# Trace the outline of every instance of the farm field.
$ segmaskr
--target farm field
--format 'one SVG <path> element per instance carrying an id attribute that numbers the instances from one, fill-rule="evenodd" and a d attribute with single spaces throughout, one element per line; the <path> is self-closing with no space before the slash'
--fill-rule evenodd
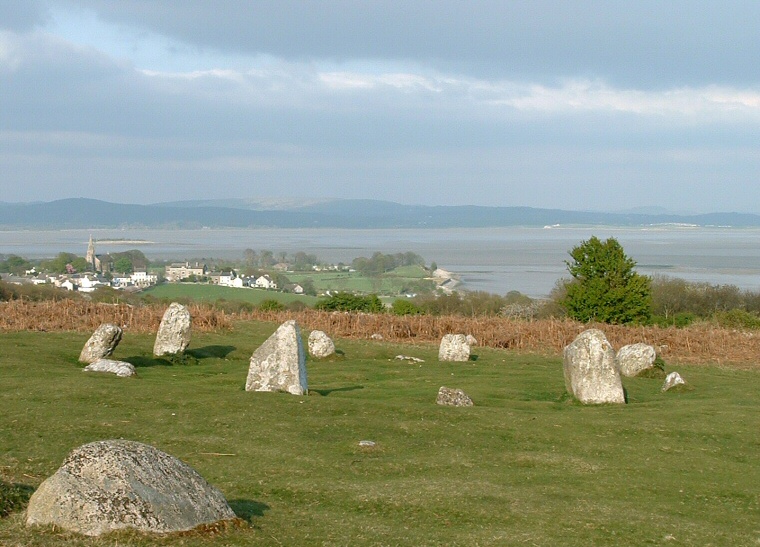
<path id="1" fill-rule="evenodd" d="M 311 280 L 318 291 L 342 291 L 364 293 L 374 293 L 387 296 L 426 291 L 431 291 L 435 289 L 435 283 L 427 278 L 431 274 L 423 268 L 418 266 L 403 266 L 376 277 L 369 277 L 356 272 L 331 271 L 302 273 L 298 272 L 286 274 L 292 282 L 301 283 L 307 279 Z"/>
<path id="2" fill-rule="evenodd" d="M 295 302 L 301 302 L 308 306 L 312 306 L 318 301 L 316 297 L 269 290 L 250 288 L 237 288 L 201 283 L 164 283 L 147 289 L 142 293 L 160 299 L 187 299 L 199 302 L 215 302 L 221 300 L 245 302 L 255 305 L 267 300 L 275 300 L 286 305 Z"/>
<path id="3" fill-rule="evenodd" d="M 194 334 L 188 365 L 172 365 L 151 355 L 153 336 L 127 332 L 114 357 L 135 363 L 139 375 L 134 380 L 81 372 L 77 359 L 88 333 L 0 332 L 0 478 L 5 488 L 12 484 L 26 496 L 77 446 L 99 439 L 122 438 L 148 443 L 187 462 L 223 492 L 244 524 L 210 534 L 201 532 L 163 537 L 124 532 L 94 539 L 45 528 L 25 528 L 21 506 L 0 521 L 0 545 L 198 545 L 696 545 L 756 545 L 760 537 L 760 416 L 757 397 L 760 379 L 758 371 L 682 365 L 677 368 L 693 389 L 676 393 L 660 393 L 661 379 L 623 379 L 630 399 L 628 405 L 584 407 L 565 397 L 561 359 L 478 347 L 469 363 L 438 363 L 436 344 L 405 345 L 336 338 L 339 355 L 324 361 L 308 360 L 309 396 L 244 392 L 249 355 L 276 329 L 276 322 L 237 322 L 231 331 Z M 462 388 L 477 404 L 471 408 L 440 407 L 433 402 L 440 385 Z M 423 358 L 425 363 L 413 364 L 393 359 L 398 353 Z M 360 448 L 359 440 L 375 440 L 374 449 Z"/>

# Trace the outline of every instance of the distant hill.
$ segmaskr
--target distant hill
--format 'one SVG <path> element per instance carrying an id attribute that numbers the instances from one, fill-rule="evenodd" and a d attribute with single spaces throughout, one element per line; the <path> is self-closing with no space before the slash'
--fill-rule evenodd
<path id="1" fill-rule="evenodd" d="M 82 198 L 75 198 L 46 202 L 22 203 L 0 203 L 0 229 L 73 229 L 139 227 L 170 228 L 232 227 L 240 228 L 257 227 L 288 228 L 432 228 L 579 225 L 641 226 L 663 224 L 677 224 L 706 226 L 760 227 L 760 215 L 740 213 L 716 213 L 693 215 L 630 212 L 618 213 L 588 212 L 522 207 L 446 206 L 404 205 L 392 202 L 372 200 L 207 200 L 144 205 L 114 203 Z"/>

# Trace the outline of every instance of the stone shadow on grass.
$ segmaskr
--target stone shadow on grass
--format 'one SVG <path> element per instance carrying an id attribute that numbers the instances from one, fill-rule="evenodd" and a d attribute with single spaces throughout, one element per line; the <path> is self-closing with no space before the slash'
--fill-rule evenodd
<path id="1" fill-rule="evenodd" d="M 209 358 L 226 358 L 231 353 L 237 349 L 236 347 L 224 345 L 211 345 L 198 348 L 192 348 L 185 351 L 185 353 L 199 360 Z"/>
<path id="2" fill-rule="evenodd" d="M 35 490 L 34 488 L 28 485 L 16 483 L 10 483 L 0 480 L 0 518 L 7 516 L 11 513 L 25 508 Z"/>
<path id="3" fill-rule="evenodd" d="M 353 386 L 349 386 L 338 388 L 315 389 L 309 388 L 309 392 L 313 392 L 318 394 L 321 396 L 327 396 L 334 392 L 339 392 L 352 391 L 357 390 L 364 389 L 364 385 L 357 385 Z"/>
<path id="4" fill-rule="evenodd" d="M 238 517 L 251 524 L 252 517 L 260 517 L 264 516 L 265 511 L 269 510 L 270 506 L 264 503 L 246 499 L 237 499 L 235 500 L 228 500 L 228 503 Z"/>
<path id="5" fill-rule="evenodd" d="M 197 364 L 201 359 L 216 358 L 225 358 L 238 348 L 233 346 L 219 345 L 212 345 L 199 348 L 192 348 L 175 355 L 166 355 L 158 357 L 150 355 L 136 355 L 121 359 L 132 364 L 137 368 L 159 366 L 190 365 Z"/>

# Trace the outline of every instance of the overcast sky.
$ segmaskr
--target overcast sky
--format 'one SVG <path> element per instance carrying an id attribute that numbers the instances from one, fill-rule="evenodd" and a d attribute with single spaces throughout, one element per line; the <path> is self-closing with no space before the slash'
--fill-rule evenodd
<path id="1" fill-rule="evenodd" d="M 85 197 L 128 203 L 224 198 L 372 198 L 410 204 L 527 206 L 585 210 L 618 210 L 655 205 L 677 212 L 760 211 L 760 2 L 648 0 L 415 1 L 73 0 L 0 0 L 0 201 L 19 202 Z"/>

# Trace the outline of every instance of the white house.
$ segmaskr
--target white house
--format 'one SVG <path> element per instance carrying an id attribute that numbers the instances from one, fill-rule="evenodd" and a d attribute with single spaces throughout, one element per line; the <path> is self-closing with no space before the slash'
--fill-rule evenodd
<path id="1" fill-rule="evenodd" d="M 158 276 L 155 274 L 150 274 L 145 271 L 136 271 L 130 275 L 130 279 L 133 284 L 139 287 L 145 287 L 155 285 L 158 281 Z"/>
<path id="2" fill-rule="evenodd" d="M 269 289 L 277 289 L 277 284 L 273 281 L 269 275 L 265 274 L 257 278 L 254 283 L 254 286 L 258 288 Z"/>
<path id="3" fill-rule="evenodd" d="M 62 281 L 61 281 L 58 287 L 71 291 L 75 290 L 76 286 L 70 279 L 66 279 Z"/>
<path id="4" fill-rule="evenodd" d="M 132 280 L 130 275 L 124 274 L 119 275 L 115 275 L 112 279 L 111 284 L 114 288 L 120 289 L 125 288 L 132 285 Z"/>
<path id="5" fill-rule="evenodd" d="M 87 293 L 95 291 L 99 287 L 106 285 L 101 280 L 94 276 L 84 275 L 74 280 L 76 282 L 79 291 Z"/>

